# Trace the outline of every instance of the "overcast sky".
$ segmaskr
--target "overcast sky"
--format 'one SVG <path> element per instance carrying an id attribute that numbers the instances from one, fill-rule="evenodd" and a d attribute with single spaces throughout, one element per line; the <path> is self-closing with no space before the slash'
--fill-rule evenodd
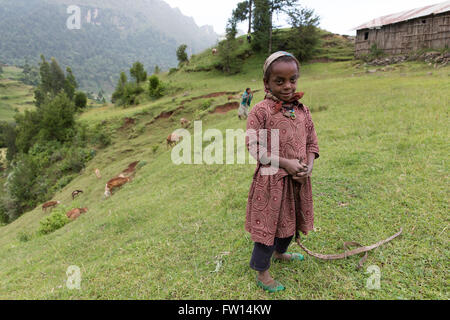
<path id="1" fill-rule="evenodd" d="M 339 0 L 299 0 L 302 6 L 314 9 L 317 15 L 321 16 L 321 28 L 335 33 L 353 35 L 357 33 L 352 29 L 375 18 L 382 16 L 407 10 L 444 2 L 443 0 Z M 178 7 L 185 16 L 193 17 L 197 25 L 201 26 L 207 24 L 213 26 L 216 33 L 221 34 L 225 33 L 225 27 L 226 23 L 237 3 L 244 0 L 163 0 L 173 7 Z M 246 32 L 247 28 L 245 24 L 238 27 Z M 275 22 L 280 25 L 283 24 L 283 21 Z"/>

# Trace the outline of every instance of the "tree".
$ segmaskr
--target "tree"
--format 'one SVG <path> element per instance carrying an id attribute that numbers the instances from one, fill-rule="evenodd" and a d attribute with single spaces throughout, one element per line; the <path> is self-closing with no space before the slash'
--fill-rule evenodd
<path id="1" fill-rule="evenodd" d="M 1 65 L 0 66 L 0 74 L 4 73 L 3 72 L 3 69 Z"/>
<path id="2" fill-rule="evenodd" d="M 27 61 L 23 67 L 22 76 L 21 74 L 20 81 L 28 85 L 35 86 L 39 85 L 39 71 L 37 67 L 33 66 L 30 66 Z"/>
<path id="3" fill-rule="evenodd" d="M 20 113 L 15 115 L 16 129 L 17 134 L 16 141 L 17 150 L 22 153 L 27 153 L 30 148 L 34 145 L 38 138 L 38 135 L 42 121 L 42 112 L 38 111 L 33 111 L 25 110 L 24 114 Z"/>
<path id="4" fill-rule="evenodd" d="M 57 62 L 55 58 L 51 58 L 50 69 L 50 82 L 51 88 L 50 92 L 52 93 L 52 96 L 56 96 L 58 93 L 64 89 L 65 81 L 65 77 L 64 73 Z"/>
<path id="5" fill-rule="evenodd" d="M 236 50 L 238 46 L 236 39 L 237 31 L 237 24 L 238 18 L 233 14 L 231 18 L 228 21 L 226 28 L 226 40 L 222 41 L 219 45 L 219 55 L 222 65 L 223 71 L 229 74 L 236 73 L 240 71 L 241 61 L 240 62 L 236 55 Z"/>
<path id="6" fill-rule="evenodd" d="M 70 99 L 73 99 L 74 97 L 76 88 L 78 88 L 78 84 L 77 83 L 70 67 L 67 67 L 66 71 L 67 73 L 64 84 L 64 90 Z"/>
<path id="7" fill-rule="evenodd" d="M 269 54 L 272 53 L 273 31 L 274 28 L 273 23 L 273 15 L 283 12 L 289 15 L 297 12 L 298 0 L 255 0 L 253 27 L 255 34 L 254 48 L 258 50 L 268 49 Z"/>
<path id="8" fill-rule="evenodd" d="M 253 21 L 254 37 L 254 41 L 252 42 L 252 46 L 255 51 L 261 51 L 268 47 L 269 38 L 268 37 L 269 33 L 269 29 L 271 26 L 270 15 L 270 11 L 269 0 L 254 0 L 255 4 Z"/>
<path id="9" fill-rule="evenodd" d="M 0 148 L 7 148 L 6 160 L 11 161 L 14 157 L 17 152 L 17 148 L 15 143 L 16 137 L 15 124 L 10 124 L 4 121 L 0 123 Z"/>
<path id="10" fill-rule="evenodd" d="M 76 109 L 79 110 L 84 109 L 87 105 L 87 97 L 85 93 L 80 91 L 75 94 L 75 98 L 74 101 Z"/>
<path id="11" fill-rule="evenodd" d="M 34 92 L 35 98 L 35 104 L 38 109 L 48 96 L 49 94 L 52 90 L 51 78 L 50 73 L 50 66 L 43 55 L 41 55 L 41 61 L 39 64 L 40 82 L 38 86 L 35 90 Z"/>
<path id="12" fill-rule="evenodd" d="M 130 70 L 130 74 L 135 80 L 138 85 L 141 82 L 145 82 L 147 79 L 147 73 L 144 69 L 144 68 L 143 64 L 139 62 L 135 62 Z"/>
<path id="13" fill-rule="evenodd" d="M 123 97 L 124 91 L 125 86 L 127 82 L 127 77 L 125 73 L 125 72 L 122 71 L 119 78 L 118 83 L 113 94 L 112 95 L 112 100 L 111 98 L 112 103 L 116 103 L 117 102 Z"/>
<path id="14" fill-rule="evenodd" d="M 41 113 L 42 115 L 38 136 L 40 141 L 46 141 L 55 140 L 61 142 L 69 141 L 74 133 L 75 117 L 75 107 L 73 101 L 71 101 L 63 91 L 48 103 L 43 105 Z"/>
<path id="15" fill-rule="evenodd" d="M 289 38 L 288 44 L 292 52 L 302 61 L 307 61 L 312 57 L 319 42 L 319 35 L 317 29 L 320 19 L 319 17 L 315 15 L 313 9 L 302 8 L 299 10 L 290 12 L 289 15 L 293 31 L 292 29 L 293 34 Z"/>
<path id="16" fill-rule="evenodd" d="M 249 21 L 248 34 L 251 34 L 252 22 L 253 4 L 253 0 L 247 0 L 249 1 L 245 1 L 238 3 L 236 8 L 233 12 L 233 16 L 232 16 L 237 22 L 241 22 L 247 20 Z"/>
<path id="17" fill-rule="evenodd" d="M 97 96 L 97 101 L 100 102 L 105 103 L 106 101 L 104 95 L 104 90 L 101 88 L 98 93 Z"/>
<path id="18" fill-rule="evenodd" d="M 165 89 L 164 85 L 159 79 L 156 75 L 152 75 L 149 79 L 149 86 L 148 88 L 149 92 L 149 96 L 155 98 L 159 98 L 163 96 L 164 94 L 164 89 Z"/>
<path id="19" fill-rule="evenodd" d="M 188 62 L 188 56 L 186 52 L 187 46 L 186 44 L 183 44 L 179 46 L 176 52 L 177 58 L 179 62 L 179 66 L 180 65 L 185 62 Z"/>
<path id="20" fill-rule="evenodd" d="M 158 65 L 156 65 L 154 69 L 153 75 L 154 73 L 156 75 L 160 73 L 160 69 Z"/>
<path id="21" fill-rule="evenodd" d="M 41 55 L 41 59 L 39 71 L 40 79 L 39 83 L 34 92 L 35 100 L 35 104 L 38 109 L 46 100 L 50 100 L 57 96 L 60 92 L 65 91 L 69 99 L 73 99 L 75 91 L 78 85 L 70 67 L 67 68 L 67 78 L 55 58 L 51 58 L 51 63 L 48 63 L 43 55 Z"/>

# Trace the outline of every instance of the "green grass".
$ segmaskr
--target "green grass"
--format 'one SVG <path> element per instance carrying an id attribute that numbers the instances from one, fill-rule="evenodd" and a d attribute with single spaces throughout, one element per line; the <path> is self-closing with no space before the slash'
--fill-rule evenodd
<path id="1" fill-rule="evenodd" d="M 0 121 L 6 121 L 10 122 L 13 121 L 15 113 L 34 108 L 33 104 L 34 96 L 33 87 L 26 85 L 19 81 L 22 69 L 12 66 L 2 68 L 4 72 L 0 75 Z"/>
<path id="2" fill-rule="evenodd" d="M 81 116 L 80 120 L 92 124 L 105 120 L 116 129 L 122 125 L 124 117 L 134 116 L 137 120 L 135 127 L 116 131 L 113 136 L 113 145 L 99 152 L 86 169 L 54 198 L 66 206 L 89 207 L 89 212 L 47 236 L 36 236 L 40 220 L 49 215 L 38 208 L 25 214 L 13 223 L 0 228 L 0 297 L 7 299 L 448 299 L 448 163 L 448 145 L 449 67 L 436 70 L 419 63 L 409 63 L 392 71 L 369 74 L 347 62 L 303 65 L 298 89 L 306 92 L 303 102 L 314 110 L 313 117 L 318 135 L 321 156 L 316 162 L 313 175 L 316 232 L 312 232 L 303 243 L 316 252 L 333 253 L 342 250 L 343 241 L 355 241 L 368 245 L 388 237 L 403 227 L 403 236 L 369 253 L 364 269 L 355 270 L 359 257 L 331 262 L 322 261 L 309 257 L 302 263 L 276 263 L 271 266 L 271 274 L 288 288 L 279 294 L 267 294 L 255 285 L 255 272 L 248 267 L 253 245 L 244 229 L 245 211 L 254 165 L 174 165 L 164 143 L 167 135 L 179 127 L 179 119 L 184 116 L 190 120 L 203 101 L 198 99 L 188 103 L 171 117 L 146 125 L 163 110 L 175 110 L 183 100 L 213 92 L 241 91 L 248 87 L 262 90 L 261 73 L 263 57 L 253 56 L 245 66 L 243 74 L 227 77 L 215 71 L 162 75 L 163 81 L 184 89 L 173 96 L 126 109 L 110 106 L 92 109 Z M 106 181 L 119 173 L 135 160 L 144 160 L 148 163 L 137 171 L 136 178 L 107 200 L 102 197 Z M 203 129 L 245 129 L 245 123 L 237 119 L 236 112 L 232 111 L 225 115 L 209 114 L 203 118 Z M 366 267 L 377 265 L 381 271 L 381 290 L 366 289 Z M 66 270 L 71 264 L 81 268 L 81 290 L 68 290 Z M 84 189 L 84 194 L 72 202 L 70 194 L 75 189 Z M 222 267 L 215 273 L 216 264 L 223 251 Z M 100 169 L 103 178 L 97 179 L 93 173 L 96 168 Z M 263 91 L 255 94 L 255 103 L 263 98 Z M 225 97 L 214 98 L 213 104 L 223 103 Z M 291 244 L 290 251 L 301 252 L 296 244 Z M 160 145 L 155 154 L 151 148 Z"/>

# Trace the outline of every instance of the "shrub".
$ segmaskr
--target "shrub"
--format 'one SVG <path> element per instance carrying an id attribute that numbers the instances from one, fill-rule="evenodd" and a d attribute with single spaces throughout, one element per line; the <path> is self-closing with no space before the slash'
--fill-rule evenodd
<path id="1" fill-rule="evenodd" d="M 31 240 L 32 236 L 33 235 L 25 231 L 20 231 L 17 236 L 18 240 L 21 242 L 27 242 Z"/>
<path id="2" fill-rule="evenodd" d="M 215 99 L 209 99 L 205 101 L 201 104 L 200 109 L 204 111 L 209 109 L 211 107 L 214 100 Z"/>
<path id="3" fill-rule="evenodd" d="M 378 48 L 376 44 L 373 44 L 370 49 L 370 55 L 375 58 L 378 58 L 384 56 L 385 53 L 384 52 L 382 49 Z"/>
<path id="4" fill-rule="evenodd" d="M 78 110 L 84 109 L 87 105 L 87 97 L 85 93 L 83 92 L 77 92 L 75 95 L 74 102 L 77 109 Z"/>
<path id="5" fill-rule="evenodd" d="M 43 235 L 45 235 L 53 232 L 61 228 L 65 225 L 70 222 L 70 219 L 68 219 L 65 213 L 62 208 L 57 208 L 48 216 L 40 220 L 40 226 L 38 230 L 38 234 Z"/>
<path id="6" fill-rule="evenodd" d="M 155 98 L 159 98 L 163 96 L 165 92 L 165 86 L 159 79 L 156 75 L 152 75 L 149 79 L 149 86 L 148 88 L 149 92 L 149 96 Z"/>
<path id="7" fill-rule="evenodd" d="M 144 89 L 138 85 L 139 84 L 133 82 L 125 83 L 123 95 L 119 101 L 119 105 L 126 106 L 135 105 L 139 104 L 139 102 L 137 96 L 145 91 L 144 90 Z"/>
<path id="8" fill-rule="evenodd" d="M 228 39 L 230 40 L 225 40 L 220 43 L 218 47 L 219 52 L 219 56 L 220 62 L 215 66 L 220 69 L 224 72 L 230 74 L 235 74 L 240 72 L 242 68 L 243 64 L 243 60 L 239 57 L 238 46 L 236 39 Z"/>
<path id="9" fill-rule="evenodd" d="M 188 62 L 188 56 L 186 52 L 187 46 L 186 44 L 183 44 L 178 47 L 176 52 L 177 58 L 179 62 L 180 65 Z"/>

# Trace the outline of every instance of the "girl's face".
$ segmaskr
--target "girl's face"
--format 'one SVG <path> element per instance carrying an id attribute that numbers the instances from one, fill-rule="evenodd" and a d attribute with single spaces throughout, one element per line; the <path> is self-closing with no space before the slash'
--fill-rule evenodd
<path id="1" fill-rule="evenodd" d="M 296 91 L 297 87 L 297 83 L 299 76 L 298 66 L 295 61 L 279 61 L 274 63 L 270 66 L 271 70 L 269 78 L 264 81 L 266 89 L 269 89 L 274 96 L 283 101 L 288 102 L 293 96 Z"/>

